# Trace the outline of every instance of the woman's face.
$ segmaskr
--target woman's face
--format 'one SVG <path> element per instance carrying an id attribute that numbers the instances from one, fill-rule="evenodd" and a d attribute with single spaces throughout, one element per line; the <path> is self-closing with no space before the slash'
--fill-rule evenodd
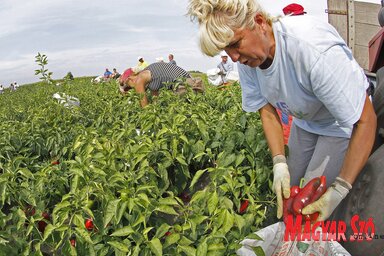
<path id="1" fill-rule="evenodd" d="M 229 44 L 224 49 L 231 58 L 234 63 L 238 61 L 242 64 L 247 65 L 251 67 L 258 67 L 265 68 L 269 66 L 273 59 L 274 54 L 275 44 L 272 28 L 266 21 L 264 17 L 259 14 L 255 15 L 255 21 L 256 23 L 253 29 L 246 28 L 242 29 L 238 29 L 234 30 L 234 35 Z"/>
<path id="2" fill-rule="evenodd" d="M 136 84 L 136 77 L 138 76 L 132 75 L 127 79 L 126 83 L 130 88 L 134 88 Z"/>

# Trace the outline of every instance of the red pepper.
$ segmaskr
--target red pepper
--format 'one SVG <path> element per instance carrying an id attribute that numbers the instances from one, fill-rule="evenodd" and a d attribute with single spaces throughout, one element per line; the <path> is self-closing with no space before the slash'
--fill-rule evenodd
<path id="1" fill-rule="evenodd" d="M 300 187 L 298 186 L 292 186 L 290 192 L 290 197 L 294 198 L 298 193 L 299 195 L 300 189 Z"/>
<path id="2" fill-rule="evenodd" d="M 313 223 L 314 221 L 315 223 L 319 215 L 319 212 L 314 212 L 316 213 L 304 215 L 304 219 L 305 221 L 309 221 Z"/>
<path id="3" fill-rule="evenodd" d="M 169 231 L 167 231 L 164 236 L 170 236 L 172 233 Z"/>
<path id="4" fill-rule="evenodd" d="M 320 184 L 311 198 L 309 203 L 312 203 L 319 199 L 325 192 L 327 188 L 326 187 L 326 178 L 325 176 L 321 176 L 320 179 Z"/>
<path id="5" fill-rule="evenodd" d="M 178 195 L 182 200 L 184 203 L 184 204 L 188 204 L 190 202 L 191 198 L 191 196 L 185 191 L 182 192 Z"/>
<path id="6" fill-rule="evenodd" d="M 290 190 L 290 197 L 287 199 L 284 198 L 283 201 L 283 210 L 288 213 L 293 213 L 292 210 L 292 203 L 295 196 L 300 192 L 300 188 L 297 186 L 292 186 Z"/>
<path id="7" fill-rule="evenodd" d="M 322 177 L 317 177 L 311 180 L 300 192 L 296 197 L 293 202 L 292 206 L 293 210 L 296 214 L 301 214 L 301 212 L 303 208 L 317 200 L 325 193 L 326 189 L 326 177 L 324 176 L 320 176 Z"/>
<path id="8" fill-rule="evenodd" d="M 313 179 L 303 188 L 302 188 L 298 195 L 294 198 L 292 205 L 293 212 L 296 214 L 301 214 L 302 209 L 310 203 L 311 198 L 315 193 L 317 189 L 320 185 L 321 181 L 319 177 L 317 177 Z"/>
<path id="9" fill-rule="evenodd" d="M 287 199 L 283 199 L 283 217 L 285 217 L 289 215 L 289 214 L 293 214 L 292 210 L 292 206 L 294 195 L 293 197 L 291 193 L 291 196 Z"/>
<path id="10" fill-rule="evenodd" d="M 85 222 L 85 226 L 88 231 L 92 231 L 94 228 L 93 220 L 91 219 L 87 219 Z"/>
<path id="11" fill-rule="evenodd" d="M 249 200 L 242 200 L 241 203 L 239 211 L 240 214 L 246 213 L 245 212 L 249 204 Z"/>
<path id="12" fill-rule="evenodd" d="M 52 161 L 51 164 L 53 165 L 57 165 L 61 163 L 57 160 L 56 161 Z"/>
<path id="13" fill-rule="evenodd" d="M 283 220 L 286 224 L 287 223 L 287 219 L 289 215 L 292 215 L 294 218 L 294 213 L 292 210 L 292 206 L 293 200 L 298 193 L 300 192 L 300 188 L 297 186 L 292 186 L 290 190 L 290 197 L 287 199 L 284 198 L 283 201 Z"/>
<path id="14" fill-rule="evenodd" d="M 38 223 L 38 228 L 40 232 L 44 233 L 45 229 L 47 225 L 47 223 L 45 221 L 41 220 Z M 50 216 L 47 212 L 43 212 L 42 215 L 43 218 L 49 221 L 50 220 Z"/>
<path id="15" fill-rule="evenodd" d="M 318 188 L 316 190 L 314 194 L 311 198 L 308 204 L 312 203 L 319 199 L 325 192 L 327 188 L 326 187 L 326 178 L 325 176 L 321 176 L 320 179 L 320 184 Z M 315 223 L 319 215 L 318 211 L 314 213 L 309 215 L 305 215 L 304 218 L 307 222 L 307 220 Z"/>
<path id="16" fill-rule="evenodd" d="M 76 238 L 74 237 L 75 238 L 71 238 L 70 241 L 71 246 L 76 247 Z"/>
<path id="17" fill-rule="evenodd" d="M 26 216 L 27 217 L 34 216 L 35 214 L 35 208 L 31 205 L 27 205 L 26 210 L 25 208 L 24 212 Z"/>

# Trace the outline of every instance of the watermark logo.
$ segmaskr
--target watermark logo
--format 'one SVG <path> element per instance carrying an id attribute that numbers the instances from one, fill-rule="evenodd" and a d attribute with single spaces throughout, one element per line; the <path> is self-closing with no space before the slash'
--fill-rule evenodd
<path id="1" fill-rule="evenodd" d="M 320 221 L 312 223 L 309 221 L 304 221 L 301 215 L 294 216 L 290 215 L 287 218 L 286 227 L 284 237 L 284 241 L 307 241 L 311 240 L 316 241 L 347 241 L 347 239 L 350 241 L 370 241 L 374 239 L 384 239 L 384 236 L 375 234 L 375 225 L 372 218 L 368 218 L 368 220 L 361 220 L 358 215 L 354 215 L 351 219 L 349 224 L 352 234 L 348 237 L 346 236 L 347 228 L 347 223 L 343 221 L 337 221 L 333 220 L 329 221 Z"/>

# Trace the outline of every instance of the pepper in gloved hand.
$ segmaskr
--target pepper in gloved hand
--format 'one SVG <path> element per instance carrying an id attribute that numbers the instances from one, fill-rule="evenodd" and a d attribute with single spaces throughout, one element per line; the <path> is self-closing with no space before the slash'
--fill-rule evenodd
<path id="1" fill-rule="evenodd" d="M 352 187 L 352 185 L 343 179 L 338 176 L 335 181 L 319 199 L 311 204 L 305 207 L 302 211 L 303 215 L 319 212 L 319 216 L 317 220 L 322 221 L 326 220 L 332 213 L 339 204 L 347 195 Z"/>

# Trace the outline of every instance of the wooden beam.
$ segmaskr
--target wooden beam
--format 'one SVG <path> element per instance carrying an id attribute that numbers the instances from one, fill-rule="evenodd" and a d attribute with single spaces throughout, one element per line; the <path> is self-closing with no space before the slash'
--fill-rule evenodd
<path id="1" fill-rule="evenodd" d="M 348 43 L 348 30 L 347 9 L 347 0 L 327 0 L 328 7 L 327 11 L 328 15 L 328 22 L 334 26 L 340 35 L 344 40 L 344 41 Z"/>
<path id="2" fill-rule="evenodd" d="M 355 15 L 354 0 L 348 0 L 347 4 L 348 6 L 348 44 L 351 49 L 353 54 L 354 54 L 355 44 Z"/>

